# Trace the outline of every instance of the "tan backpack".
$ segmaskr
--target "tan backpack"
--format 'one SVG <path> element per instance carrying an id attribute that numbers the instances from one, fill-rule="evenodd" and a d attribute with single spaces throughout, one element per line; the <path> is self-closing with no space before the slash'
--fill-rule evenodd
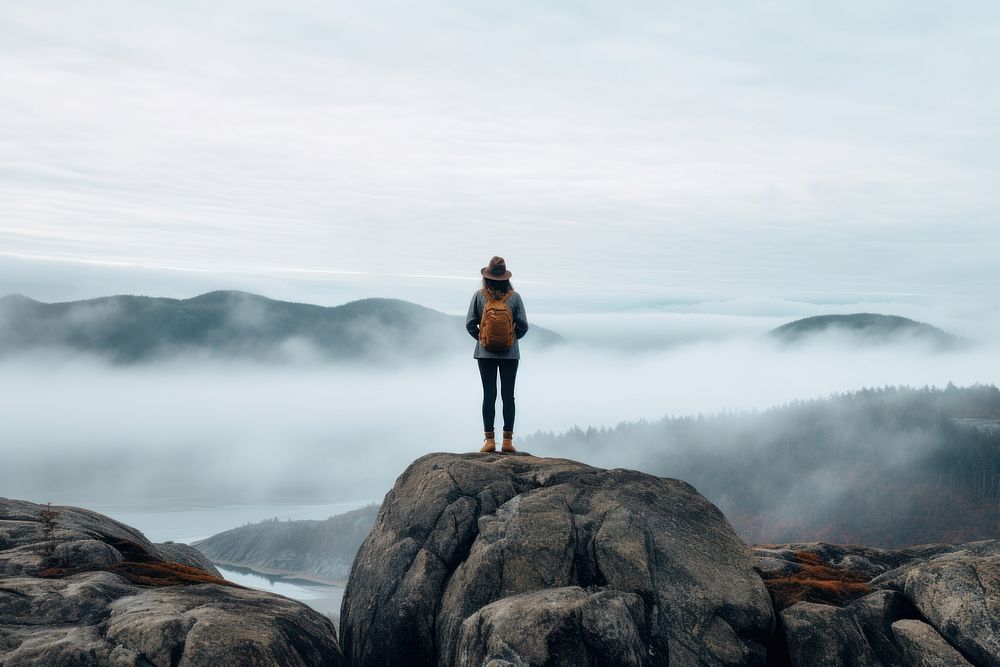
<path id="1" fill-rule="evenodd" d="M 509 291 L 499 299 L 494 299 L 489 289 L 483 288 L 485 300 L 479 331 L 479 342 L 484 349 L 491 352 L 502 352 L 514 346 L 515 334 L 512 311 L 506 301 L 514 294 L 513 290 Z"/>

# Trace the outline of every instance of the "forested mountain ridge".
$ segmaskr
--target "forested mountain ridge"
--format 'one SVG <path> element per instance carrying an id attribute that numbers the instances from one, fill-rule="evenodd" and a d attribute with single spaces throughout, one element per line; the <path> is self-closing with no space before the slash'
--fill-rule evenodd
<path id="1" fill-rule="evenodd" d="M 188 299 L 123 295 L 60 303 L 42 303 L 17 294 L 0 298 L 0 356 L 41 349 L 60 349 L 92 354 L 121 363 L 133 363 L 185 354 L 278 361 L 298 357 L 363 361 L 434 356 L 466 348 L 472 344 L 460 318 L 399 299 L 368 298 L 331 307 L 281 301 L 239 291 L 215 291 Z M 541 327 L 532 327 L 527 344 L 543 345 L 561 341 L 559 336 Z"/>
<path id="2" fill-rule="evenodd" d="M 572 454 L 585 460 L 637 468 L 654 474 L 686 479 L 720 507 L 746 541 L 756 543 L 818 540 L 892 547 L 931 542 L 956 542 L 1000 537 L 1000 428 L 990 427 L 1000 423 L 1000 390 L 991 384 L 960 388 L 949 385 L 943 389 L 884 388 L 863 390 L 810 401 L 798 401 L 761 412 L 739 412 L 624 423 L 610 429 L 574 429 L 562 434 L 538 434 L 525 439 L 524 448 L 556 456 Z"/>
<path id="3" fill-rule="evenodd" d="M 929 344 L 937 348 L 948 349 L 961 345 L 966 341 L 954 335 L 932 325 L 900 316 L 869 313 L 823 315 L 810 317 L 787 323 L 768 332 L 769 336 L 785 343 L 800 343 L 820 334 L 831 332 L 838 332 L 862 340 L 867 343 L 889 343 L 913 340 Z"/>

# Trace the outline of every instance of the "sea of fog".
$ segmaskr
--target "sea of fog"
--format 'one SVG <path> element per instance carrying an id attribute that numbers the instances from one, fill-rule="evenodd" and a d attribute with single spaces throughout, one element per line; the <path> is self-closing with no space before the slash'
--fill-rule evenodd
<path id="1" fill-rule="evenodd" d="M 375 368 L 307 363 L 283 365 L 179 359 L 156 364 L 113 366 L 89 358 L 23 358 L 0 361 L 3 465 L 0 469 L 0 494 L 37 502 L 139 510 L 157 507 L 161 523 L 143 528 L 179 542 L 260 518 L 286 515 L 284 508 L 379 501 L 410 462 L 428 451 L 474 452 L 481 442 L 481 388 L 470 341 L 450 357 Z M 590 426 L 612 426 L 622 421 L 768 407 L 868 386 L 997 383 L 997 345 L 983 342 L 949 352 L 935 352 L 914 341 L 868 348 L 846 337 L 828 336 L 812 344 L 783 348 L 762 334 L 787 318 L 689 313 L 618 316 L 540 316 L 535 320 L 566 334 L 589 332 L 590 340 L 546 348 L 524 346 L 517 382 L 517 435 Z M 642 468 L 644 451 L 626 450 L 601 455 L 601 463 Z"/>

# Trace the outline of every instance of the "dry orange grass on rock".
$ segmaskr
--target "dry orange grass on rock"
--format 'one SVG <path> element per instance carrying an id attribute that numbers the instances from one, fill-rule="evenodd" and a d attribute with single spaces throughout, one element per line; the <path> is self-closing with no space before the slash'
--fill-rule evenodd
<path id="1" fill-rule="evenodd" d="M 764 577 L 764 582 L 774 598 L 776 607 L 779 611 L 800 601 L 807 601 L 841 606 L 872 591 L 865 577 L 859 573 L 841 568 L 837 568 L 823 563 L 816 554 L 808 551 L 795 551 L 792 557 L 794 561 L 801 568 L 795 574 L 784 576 Z"/>
<path id="2" fill-rule="evenodd" d="M 172 561 L 163 561 L 156 555 L 149 553 L 142 545 L 127 539 L 115 538 L 104 541 L 120 552 L 126 560 L 105 568 L 85 567 L 49 567 L 39 572 L 38 576 L 45 578 L 60 578 L 82 572 L 100 570 L 112 572 L 137 585 L 161 587 L 165 586 L 209 583 L 244 588 L 237 584 L 211 574 L 199 568 Z"/>
<path id="3" fill-rule="evenodd" d="M 179 563 L 166 561 L 148 561 L 144 562 L 124 561 L 107 568 L 99 569 L 114 573 L 137 585 L 161 587 L 165 586 L 209 583 L 243 588 L 230 581 L 210 574 L 200 569 Z M 75 574 L 97 570 L 93 568 L 73 568 L 51 567 L 38 572 L 40 578 L 60 578 Z"/>
<path id="4" fill-rule="evenodd" d="M 239 587 L 232 582 L 210 574 L 200 569 L 175 562 L 130 562 L 126 561 L 115 565 L 108 570 L 121 576 L 135 584 L 147 586 L 164 586 L 209 583 Z"/>

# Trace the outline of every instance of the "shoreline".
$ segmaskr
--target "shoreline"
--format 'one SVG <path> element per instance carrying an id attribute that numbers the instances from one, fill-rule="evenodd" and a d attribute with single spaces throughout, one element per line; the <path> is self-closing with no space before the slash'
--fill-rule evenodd
<path id="1" fill-rule="evenodd" d="M 222 568 L 243 570 L 267 578 L 276 578 L 287 583 L 303 582 L 307 585 L 312 584 L 345 588 L 348 581 L 329 578 L 303 571 L 292 571 L 228 561 L 209 559 L 215 565 Z"/>

